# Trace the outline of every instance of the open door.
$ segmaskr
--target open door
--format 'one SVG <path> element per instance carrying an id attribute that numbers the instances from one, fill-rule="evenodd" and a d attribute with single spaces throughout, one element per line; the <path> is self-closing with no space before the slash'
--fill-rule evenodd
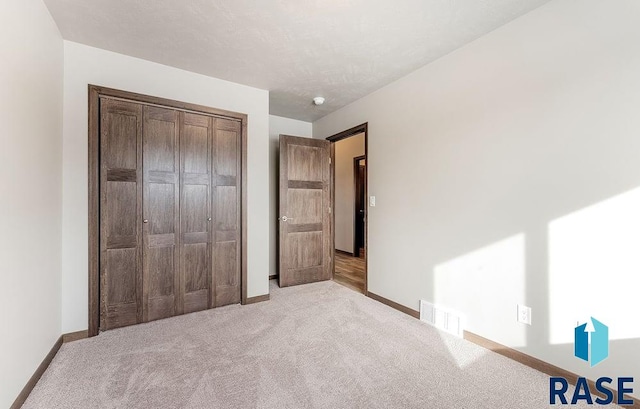
<path id="1" fill-rule="evenodd" d="M 330 145 L 329 141 L 280 135 L 279 242 L 279 285 L 283 287 L 331 279 L 330 194 L 329 188 L 330 172 Z"/>

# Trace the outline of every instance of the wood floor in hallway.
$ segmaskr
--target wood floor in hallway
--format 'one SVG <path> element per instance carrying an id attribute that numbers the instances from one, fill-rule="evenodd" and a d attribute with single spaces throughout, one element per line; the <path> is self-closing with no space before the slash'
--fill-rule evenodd
<path id="1" fill-rule="evenodd" d="M 354 257 L 342 252 L 336 251 L 335 254 L 335 270 L 334 281 L 358 292 L 364 293 L 365 281 L 365 258 Z"/>

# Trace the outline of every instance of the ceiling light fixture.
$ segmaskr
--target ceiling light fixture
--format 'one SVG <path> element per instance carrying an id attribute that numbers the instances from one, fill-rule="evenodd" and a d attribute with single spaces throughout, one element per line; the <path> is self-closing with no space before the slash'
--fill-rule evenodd
<path id="1" fill-rule="evenodd" d="M 318 106 L 323 104 L 325 102 L 325 98 L 323 97 L 317 97 L 313 98 L 313 103 Z"/>

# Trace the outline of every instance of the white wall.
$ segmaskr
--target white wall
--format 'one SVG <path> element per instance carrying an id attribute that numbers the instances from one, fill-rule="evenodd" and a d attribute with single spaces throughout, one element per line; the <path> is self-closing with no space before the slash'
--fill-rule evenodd
<path id="1" fill-rule="evenodd" d="M 306 137 L 311 137 L 312 133 L 312 123 L 301 121 L 278 116 L 270 115 L 269 120 L 269 192 L 270 196 L 269 205 L 269 275 L 277 275 L 278 245 L 278 224 L 277 220 L 278 216 L 279 174 L 279 134 Z"/>
<path id="2" fill-rule="evenodd" d="M 335 236 L 335 248 L 350 253 L 354 253 L 354 209 L 355 203 L 354 180 L 354 165 L 353 158 L 365 155 L 365 150 L 364 133 L 341 140 L 335 143 Z"/>
<path id="3" fill-rule="evenodd" d="M 268 293 L 268 247 L 263 244 L 269 240 L 268 207 L 264 205 L 269 199 L 268 91 L 261 90 L 94 48 L 71 42 L 65 41 L 64 99 L 63 233 L 62 332 L 87 329 L 87 217 L 88 212 L 87 203 L 87 85 L 92 84 L 209 106 L 248 114 L 248 296 L 252 297 Z"/>
<path id="4" fill-rule="evenodd" d="M 41 0 L 7 0 L 0 7 L 0 122 L 3 128 L 0 132 L 0 227 L 0 287 L 2 291 L 0 303 L 0 408 L 9 407 L 60 335 L 61 225 L 61 196 L 63 43 L 57 28 Z"/>
<path id="5" fill-rule="evenodd" d="M 634 0 L 555 0 L 445 57 L 314 123 L 314 137 L 322 138 L 364 122 L 369 122 L 369 194 L 377 196 L 377 207 L 369 209 L 368 290 L 417 310 L 421 297 L 458 310 L 468 317 L 468 330 L 593 379 L 602 376 L 640 376 L 639 284 L 640 278 L 640 62 L 640 3 Z M 610 326 L 611 358 L 594 368 L 573 357 L 573 328 L 577 321 L 584 322 L 591 315 Z M 533 325 L 529 327 L 516 322 L 516 303 L 532 306 Z"/>

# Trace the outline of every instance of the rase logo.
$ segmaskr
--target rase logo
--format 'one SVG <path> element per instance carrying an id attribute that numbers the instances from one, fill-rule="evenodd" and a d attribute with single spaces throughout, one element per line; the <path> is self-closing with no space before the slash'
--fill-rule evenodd
<path id="1" fill-rule="evenodd" d="M 609 330 L 607 326 L 591 316 L 590 321 L 574 328 L 574 356 L 588 362 L 592 368 L 609 357 Z M 574 405 L 582 400 L 589 404 L 609 405 L 614 402 L 614 391 L 610 385 L 615 381 L 609 377 L 600 377 L 595 383 L 596 393 L 603 396 L 592 397 L 587 378 L 578 377 L 570 404 Z M 550 404 L 557 404 L 558 400 L 560 404 L 567 405 L 568 401 L 565 395 L 569 386 L 567 379 L 560 377 L 550 377 Z M 632 377 L 619 377 L 617 381 L 617 404 L 622 405 L 634 405 L 634 400 L 626 399 L 624 395 L 633 393 L 633 388 L 626 386 L 634 382 Z"/>

